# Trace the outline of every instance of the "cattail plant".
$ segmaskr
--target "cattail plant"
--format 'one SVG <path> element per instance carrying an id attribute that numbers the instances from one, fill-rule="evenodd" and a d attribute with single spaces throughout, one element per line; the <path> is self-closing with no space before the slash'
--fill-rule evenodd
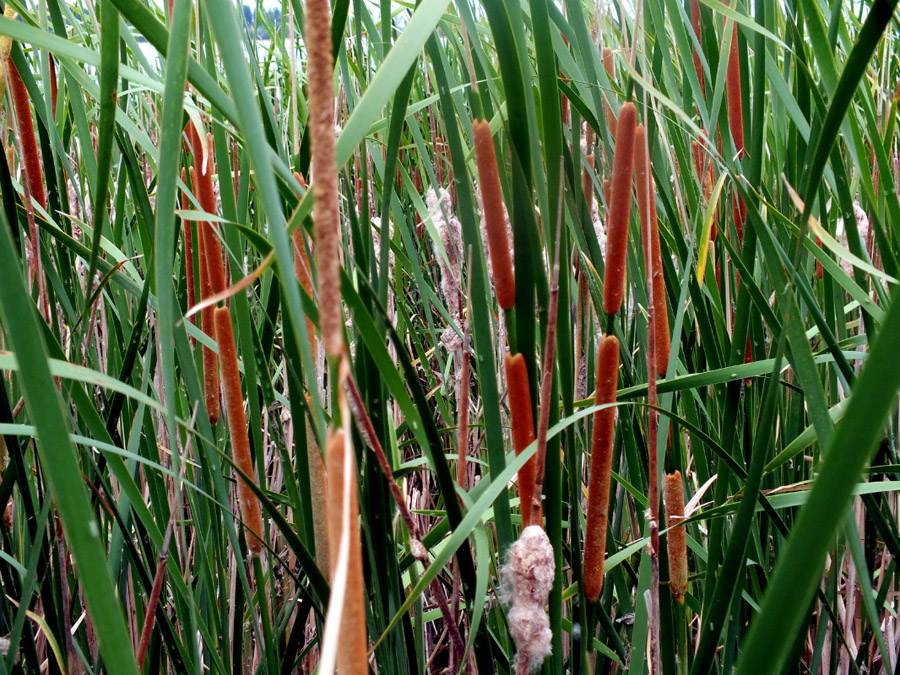
<path id="1" fill-rule="evenodd" d="M 602 64 L 611 83 L 615 78 L 615 70 L 613 54 L 612 50 L 608 47 L 603 47 L 602 52 Z M 611 106 L 604 99 L 604 111 L 610 134 L 614 139 L 617 135 L 617 118 Z"/>
<path id="2" fill-rule="evenodd" d="M 43 173 L 35 135 L 28 92 L 26 87 L 12 59 L 7 58 L 6 62 L 14 104 L 21 148 L 23 155 L 22 159 L 29 188 L 31 195 L 43 209 L 47 209 L 47 200 L 43 182 Z"/>
<path id="3" fill-rule="evenodd" d="M 220 406 L 220 397 L 218 375 L 218 358 L 215 351 L 204 345 L 202 351 L 205 403 L 210 424 L 214 424 L 219 420 Z M 198 265 L 201 300 L 205 300 L 213 295 L 207 267 L 205 263 L 206 253 L 206 238 L 198 235 Z M 215 338 L 215 307 L 210 304 L 201 308 L 201 329 L 208 336 Z M 195 193 L 199 190 L 193 166 L 190 170 L 193 189 Z"/>
<path id="4" fill-rule="evenodd" d="M 663 269 L 652 173 L 650 169 L 646 132 L 643 125 L 638 125 L 635 134 L 635 169 L 639 210 L 641 218 L 641 230 L 647 273 L 653 276 L 651 301 L 653 305 L 652 319 L 655 342 L 655 366 L 657 375 L 665 376 L 668 364 L 670 349 L 670 342 L 667 301 Z M 646 238 L 649 229 L 650 242 Z"/>
<path id="5" fill-rule="evenodd" d="M 667 545 L 669 568 L 670 590 L 676 601 L 683 603 L 687 592 L 688 578 L 686 535 L 684 526 L 680 524 L 684 517 L 684 495 L 681 471 L 677 471 L 664 477 L 663 497 L 666 513 L 668 530 L 667 537 Z"/>
<path id="6" fill-rule="evenodd" d="M 238 362 L 232 327 L 230 312 L 227 307 L 221 307 L 214 310 L 215 334 L 219 350 L 222 375 L 221 380 L 234 464 L 250 479 L 254 479 L 255 471 L 251 455 Z M 263 547 L 263 527 L 258 499 L 244 478 L 238 480 L 238 499 L 242 520 L 248 531 L 247 546 L 252 555 L 259 556 Z"/>
<path id="7" fill-rule="evenodd" d="M 328 504 L 327 517 L 329 548 L 331 555 L 330 573 L 333 587 L 338 570 L 338 560 L 342 537 L 346 534 L 349 540 L 349 552 L 347 560 L 346 579 L 340 626 L 340 642 L 337 654 L 338 672 L 342 675 L 365 675 L 369 672 L 367 659 L 366 616 L 363 582 L 362 552 L 358 530 L 359 510 L 357 492 L 356 469 L 352 451 L 346 445 L 350 442 L 342 429 L 330 433 L 326 445 L 326 462 L 328 467 L 327 494 Z"/>
<path id="8" fill-rule="evenodd" d="M 55 60 L 52 54 L 48 54 L 49 64 L 49 71 L 51 94 L 52 111 L 53 119 L 56 120 L 56 112 L 58 96 L 58 86 Z"/>
<path id="9" fill-rule="evenodd" d="M 535 432 L 528 374 L 524 357 L 521 353 L 516 355 L 506 354 L 505 365 L 514 449 L 517 455 L 524 451 L 535 439 Z M 532 503 L 534 498 L 535 480 L 535 460 L 533 456 L 518 472 L 518 483 L 522 516 L 523 528 L 532 524 L 530 517 Z M 540 516 L 534 524 L 539 525 L 541 521 Z"/>
<path id="10" fill-rule="evenodd" d="M 326 355 L 333 359 L 343 352 L 343 326 L 340 297 L 340 251 L 341 243 L 338 182 L 335 152 L 333 75 L 333 63 L 331 49 L 331 22 L 328 0 L 307 0 L 306 39 L 308 51 L 309 111 L 309 130 L 313 163 L 312 184 L 315 199 L 314 220 L 319 321 Z"/>
<path id="11" fill-rule="evenodd" d="M 605 262 L 603 305 L 605 313 L 613 317 L 621 309 L 624 297 L 629 215 L 631 202 L 636 120 L 636 110 L 633 103 L 627 102 L 622 105 L 618 121 L 610 199 L 608 206 L 607 233 L 607 252 Z"/>
<path id="12" fill-rule="evenodd" d="M 515 281 L 510 253 L 510 244 L 506 228 L 502 193 L 496 156 L 490 127 L 487 121 L 482 120 L 473 122 L 475 142 L 475 152 L 485 220 L 485 225 L 496 293 L 499 305 L 504 310 L 510 310 L 515 304 Z"/>
<path id="13" fill-rule="evenodd" d="M 602 589 L 604 572 L 615 421 L 615 408 L 611 406 L 594 412 L 591 448 L 591 464 L 588 491 L 588 504 L 586 518 L 584 554 L 584 572 L 585 594 L 589 601 L 596 601 Z M 619 343 L 617 337 L 609 335 L 601 339 L 598 350 L 596 387 L 594 405 L 605 405 L 616 403 L 619 357 Z"/>
<path id="14" fill-rule="evenodd" d="M 701 22 L 701 18 L 699 0 L 691 0 L 691 24 L 698 43 L 702 45 Z M 703 69 L 698 51 L 695 46 L 692 51 L 693 55 L 693 60 L 702 95 L 705 97 L 706 91 L 706 84 Z"/>
<path id="15" fill-rule="evenodd" d="M 745 150 L 743 120 L 741 80 L 738 38 L 737 23 L 733 23 L 731 43 L 726 76 L 726 91 L 729 126 L 737 155 L 738 160 L 743 158 Z M 733 208 L 735 224 L 739 240 L 742 241 L 743 231 L 746 215 L 746 206 L 741 196 L 735 192 L 733 203 Z"/>
<path id="16" fill-rule="evenodd" d="M 201 144 L 200 135 L 195 131 L 191 136 L 194 161 L 194 170 L 193 175 L 195 192 L 204 211 L 216 215 L 216 200 L 212 178 L 214 158 L 211 136 L 207 135 L 205 145 Z M 222 256 L 222 249 L 217 232 L 218 228 L 208 221 L 202 221 L 198 229 L 203 243 L 203 255 L 200 263 L 205 265 L 212 292 L 217 295 L 226 289 L 226 279 Z"/>
<path id="17" fill-rule="evenodd" d="M 517 647 L 515 670 L 516 675 L 526 675 L 537 670 L 551 651 L 552 634 L 548 615 L 545 610 L 555 573 L 555 566 L 553 548 L 545 531 L 537 524 L 524 529 L 519 539 L 510 546 L 505 564 L 501 571 L 501 598 L 510 608 L 507 616 L 510 630 Z"/>

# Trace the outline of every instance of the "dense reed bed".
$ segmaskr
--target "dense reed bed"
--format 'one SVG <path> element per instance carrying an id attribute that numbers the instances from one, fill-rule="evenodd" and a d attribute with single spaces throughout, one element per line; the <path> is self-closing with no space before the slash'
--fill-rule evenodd
<path id="1" fill-rule="evenodd" d="M 16 0 L 3 6 L 0 200 L 0 673 L 632 673 L 894 673 L 900 661 L 898 389 L 900 385 L 900 168 L 896 2 L 646 0 L 642 3 L 290 0 L 237 7 L 227 0 Z"/>

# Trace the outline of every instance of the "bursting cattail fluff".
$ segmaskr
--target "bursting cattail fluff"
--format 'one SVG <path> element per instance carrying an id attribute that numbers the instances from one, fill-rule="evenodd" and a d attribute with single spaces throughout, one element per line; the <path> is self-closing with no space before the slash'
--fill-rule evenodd
<path id="1" fill-rule="evenodd" d="M 343 323 L 341 313 L 340 274 L 340 254 L 341 240 L 338 183 L 335 148 L 333 70 L 330 6 L 328 0 L 306 0 L 306 41 L 308 49 L 309 113 L 309 132 L 311 136 L 311 153 L 313 164 L 313 187 L 315 202 L 313 218 L 315 234 L 319 318 L 325 352 L 330 357 L 335 358 L 343 351 Z"/>
<path id="2" fill-rule="evenodd" d="M 520 353 L 515 355 L 507 354 L 505 358 L 505 365 L 512 430 L 513 445 L 517 455 L 526 449 L 535 439 L 535 432 L 528 374 L 524 356 Z M 518 472 L 518 483 L 523 524 L 523 528 L 531 525 L 530 518 L 534 496 L 535 480 L 535 460 L 533 456 Z M 542 524 L 540 518 L 534 525 Z"/>
<path id="3" fill-rule="evenodd" d="M 510 251 L 510 244 L 506 228 L 505 213 L 495 151 L 490 127 L 488 121 L 480 120 L 473 123 L 476 156 L 486 229 L 496 294 L 500 307 L 505 310 L 511 309 L 515 303 L 515 282 Z"/>
<path id="4" fill-rule="evenodd" d="M 222 372 L 222 386 L 231 443 L 233 461 L 242 472 L 252 479 L 255 473 L 251 455 L 238 362 L 229 309 L 225 306 L 215 309 L 215 327 Z M 258 500 L 244 478 L 238 478 L 238 499 L 242 520 L 249 532 L 246 538 L 248 547 L 253 555 L 259 555 L 262 550 L 263 529 Z"/>
<path id="5" fill-rule="evenodd" d="M 426 206 L 439 236 L 443 252 L 438 251 L 436 257 L 441 279 L 440 284 L 441 298 L 444 302 L 451 317 L 456 323 L 461 324 L 463 319 L 462 270 L 464 259 L 461 232 L 461 225 L 454 212 L 449 192 L 441 187 L 437 193 L 433 188 L 429 188 L 425 197 Z M 462 347 L 462 341 L 452 326 L 448 326 L 441 335 L 441 343 L 450 351 L 455 351 Z"/>
<path id="6" fill-rule="evenodd" d="M 603 306 L 605 313 L 611 316 L 617 314 L 621 308 L 624 296 L 627 246 L 628 242 L 628 228 L 632 191 L 632 178 L 636 121 L 636 110 L 633 103 L 627 102 L 621 107 L 617 130 L 612 181 L 607 223 L 607 253 L 605 263 Z"/>
<path id="7" fill-rule="evenodd" d="M 594 601 L 599 597 L 603 583 L 605 558 L 615 422 L 615 407 L 610 407 L 594 412 L 593 419 L 591 461 L 586 519 L 584 553 L 584 571 L 585 593 L 589 601 Z M 594 405 L 613 404 L 616 400 L 619 357 L 619 342 L 615 336 L 602 337 L 598 350 L 596 387 Z"/>
<path id="8" fill-rule="evenodd" d="M 684 526 L 680 524 L 684 517 L 684 496 L 681 471 L 676 471 L 672 474 L 667 474 L 664 479 L 663 495 L 666 512 L 668 530 L 667 537 L 667 548 L 669 563 L 670 590 L 676 601 L 683 602 L 687 591 L 688 575 L 686 535 Z"/>
<path id="9" fill-rule="evenodd" d="M 553 583 L 555 568 L 553 549 L 545 531 L 539 526 L 533 525 L 524 529 L 518 540 L 509 547 L 506 563 L 501 570 L 501 598 L 510 608 L 508 615 L 509 628 L 517 646 L 516 663 L 516 673 L 533 672 L 539 669 L 544 660 L 551 652 L 552 635 L 545 607 Z"/>
<path id="10" fill-rule="evenodd" d="M 665 376 L 669 358 L 670 342 L 667 301 L 661 254 L 661 250 L 652 174 L 650 170 L 646 132 L 643 125 L 638 125 L 636 130 L 635 149 L 635 169 L 639 210 L 641 218 L 641 233 L 644 249 L 647 274 L 652 274 L 653 329 L 655 340 L 655 366 L 657 375 Z M 650 242 L 646 240 L 648 227 L 650 231 Z"/>

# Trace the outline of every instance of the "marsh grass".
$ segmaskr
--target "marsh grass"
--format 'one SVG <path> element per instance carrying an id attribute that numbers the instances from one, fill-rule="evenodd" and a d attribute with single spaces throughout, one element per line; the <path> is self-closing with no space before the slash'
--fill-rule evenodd
<path id="1" fill-rule="evenodd" d="M 499 599 L 501 567 L 526 524 L 543 523 L 553 558 L 552 583 L 538 613 L 550 631 L 545 673 L 894 672 L 898 662 L 898 442 L 900 218 L 896 2 L 702 2 L 564 3 L 424 0 L 417 4 L 284 0 L 280 19 L 255 4 L 249 21 L 226 0 L 172 0 L 164 10 L 145 0 L 7 2 L 0 26 L 7 86 L 0 128 L 7 161 L 0 163 L 0 436 L 2 447 L 0 554 L 0 672 L 327 672 L 515 672 L 519 625 Z M 662 484 L 669 530 L 657 531 Z"/>

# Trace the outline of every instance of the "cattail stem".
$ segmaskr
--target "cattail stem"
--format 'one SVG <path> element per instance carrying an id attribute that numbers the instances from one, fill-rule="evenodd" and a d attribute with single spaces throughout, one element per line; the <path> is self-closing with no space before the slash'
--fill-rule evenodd
<path id="1" fill-rule="evenodd" d="M 505 358 L 505 367 L 511 420 L 513 444 L 516 454 L 521 454 L 535 439 L 532 403 L 526 362 L 523 355 L 520 353 L 515 355 L 507 354 Z M 518 472 L 518 484 L 523 524 L 523 528 L 542 522 L 539 510 L 537 522 L 532 523 L 531 514 L 535 483 L 535 457 L 531 458 Z"/>
<path id="2" fill-rule="evenodd" d="M 535 457 L 534 484 L 529 522 L 542 527 L 541 502 L 546 462 L 547 442 L 550 415 L 554 359 L 555 355 L 559 294 L 560 255 L 562 223 L 562 200 L 560 199 L 557 219 L 547 318 L 546 338 L 542 358 L 542 368 L 540 386 L 540 413 L 537 434 L 537 448 Z"/>
<path id="3" fill-rule="evenodd" d="M 485 225 L 498 304 L 504 310 L 510 310 L 515 304 L 515 281 L 510 252 L 511 248 L 507 233 L 502 193 L 499 177 L 498 166 L 490 127 L 487 121 L 482 120 L 473 122 L 476 159 L 484 213 Z"/>
<path id="4" fill-rule="evenodd" d="M 215 330 L 219 351 L 222 374 L 222 391 L 227 415 L 233 460 L 235 465 L 251 480 L 255 474 L 250 448 L 238 362 L 229 308 L 225 307 L 215 308 Z M 238 480 L 238 499 L 242 520 L 248 531 L 246 539 L 248 548 L 253 556 L 258 556 L 262 552 L 263 538 L 263 529 L 259 502 L 245 478 L 241 477 Z"/>
<path id="5" fill-rule="evenodd" d="M 608 514 L 615 427 L 615 407 L 608 407 L 594 413 L 591 449 L 591 464 L 588 491 L 588 504 L 586 518 L 584 556 L 584 573 L 585 593 L 588 600 L 594 601 L 599 597 L 603 584 L 608 518 Z M 601 339 L 598 350 L 596 387 L 594 405 L 604 405 L 615 403 L 617 390 L 619 357 L 619 342 L 615 336 L 609 335 Z"/>
<path id="6" fill-rule="evenodd" d="M 317 264 L 317 282 L 319 319 L 325 353 L 331 358 L 339 356 L 343 350 L 343 324 L 341 312 L 340 273 L 340 250 L 341 242 L 337 170 L 335 152 L 333 70 L 330 7 L 328 0 L 306 0 L 306 43 L 308 47 L 309 127 L 313 165 L 312 184 L 315 198 L 314 223 Z"/>
<path id="7" fill-rule="evenodd" d="M 356 471 L 352 449 L 343 430 L 330 432 L 326 445 L 328 516 L 329 549 L 333 553 L 330 570 L 333 589 L 337 578 L 342 536 L 347 535 L 349 543 L 343 603 L 341 607 L 340 642 L 337 654 L 338 672 L 342 675 L 368 675 L 366 623 L 361 543 L 360 539 Z"/>
<path id="8" fill-rule="evenodd" d="M 607 228 L 607 246 L 604 285 L 603 305 L 605 313 L 611 316 L 617 314 L 621 308 L 624 296 L 629 215 L 631 202 L 636 120 L 636 110 L 633 103 L 627 101 L 621 108 L 618 123 Z"/>
<path id="9" fill-rule="evenodd" d="M 670 590 L 675 600 L 680 603 L 684 603 L 688 582 L 688 575 L 686 533 L 684 526 L 680 524 L 684 517 L 684 495 L 681 471 L 676 471 L 672 474 L 667 474 L 664 479 L 663 496 L 666 513 L 668 530 L 667 537 L 667 545 L 669 568 Z"/>
<path id="10" fill-rule="evenodd" d="M 655 343 L 654 365 L 657 375 L 664 377 L 667 371 L 670 349 L 670 342 L 667 300 L 662 264 L 661 250 L 652 174 L 650 170 L 649 151 L 644 125 L 637 125 L 635 136 L 635 169 L 639 210 L 642 224 L 641 229 L 647 274 L 652 276 L 651 312 Z"/>

